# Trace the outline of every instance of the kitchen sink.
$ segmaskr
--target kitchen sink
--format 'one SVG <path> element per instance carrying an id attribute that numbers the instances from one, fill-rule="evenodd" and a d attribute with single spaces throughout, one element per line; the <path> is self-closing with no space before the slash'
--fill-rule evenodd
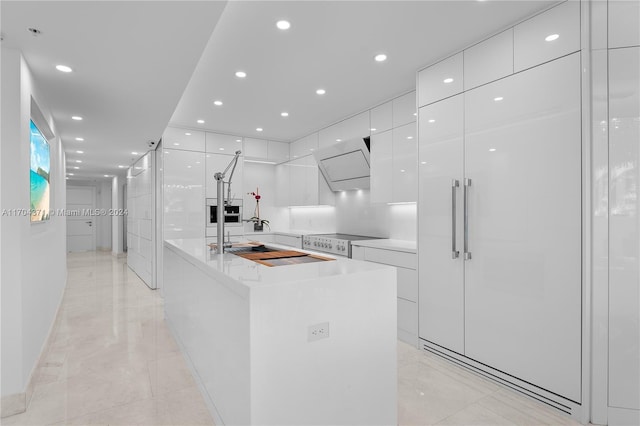
<path id="1" fill-rule="evenodd" d="M 230 247 L 223 249 L 227 253 L 235 254 L 248 253 L 260 253 L 277 251 L 277 249 L 273 249 L 262 245 L 258 245 L 254 246 L 244 246 Z"/>

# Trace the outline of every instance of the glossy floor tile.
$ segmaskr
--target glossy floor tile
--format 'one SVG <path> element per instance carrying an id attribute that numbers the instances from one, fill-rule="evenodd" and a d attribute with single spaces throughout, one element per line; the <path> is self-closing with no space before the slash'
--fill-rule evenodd
<path id="1" fill-rule="evenodd" d="M 1 425 L 211 425 L 213 421 L 182 354 L 164 322 L 162 301 L 159 292 L 150 290 L 126 265 L 126 259 L 115 259 L 109 253 L 77 253 L 68 255 L 68 281 L 58 319 L 41 360 L 34 374 L 34 392 L 26 413 L 2 419 Z M 403 425 L 573 425 L 578 423 L 537 402 L 524 397 L 435 356 L 398 342 L 398 424 Z"/>

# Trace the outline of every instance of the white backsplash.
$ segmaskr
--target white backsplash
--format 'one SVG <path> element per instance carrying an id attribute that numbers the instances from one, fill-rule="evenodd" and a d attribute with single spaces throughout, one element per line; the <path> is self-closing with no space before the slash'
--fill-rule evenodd
<path id="1" fill-rule="evenodd" d="M 243 218 L 246 219 L 253 217 L 256 204 L 254 197 L 248 194 L 259 188 L 260 200 L 260 218 L 268 220 L 271 230 L 287 230 L 289 227 L 289 209 L 285 207 L 279 207 L 275 205 L 277 187 L 275 177 L 275 169 L 272 165 L 246 162 L 244 165 L 243 186 L 245 194 L 243 196 Z M 253 223 L 246 223 L 244 226 L 245 232 L 253 232 Z M 265 226 L 264 231 L 269 231 Z"/>
<path id="2" fill-rule="evenodd" d="M 336 208 L 332 206 L 321 206 L 317 207 L 294 207 L 290 208 L 290 229 L 293 230 L 310 231 L 314 233 L 333 233 L 337 232 L 336 223 Z"/>

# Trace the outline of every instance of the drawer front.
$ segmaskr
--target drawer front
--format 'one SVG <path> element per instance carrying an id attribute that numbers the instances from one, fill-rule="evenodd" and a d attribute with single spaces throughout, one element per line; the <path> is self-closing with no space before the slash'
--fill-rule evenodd
<path id="1" fill-rule="evenodd" d="M 352 246 L 352 254 L 351 258 L 357 260 L 365 260 L 365 251 L 364 247 L 354 246 Z"/>
<path id="2" fill-rule="evenodd" d="M 418 298 L 418 280 L 417 271 L 412 269 L 402 268 L 397 268 L 397 297 L 405 299 L 413 302 L 417 302 Z"/>
<path id="3" fill-rule="evenodd" d="M 418 91 L 419 106 L 423 106 L 437 101 L 457 94 L 463 92 L 463 52 L 457 54 L 431 66 L 419 72 L 418 77 L 419 93 Z"/>
<path id="4" fill-rule="evenodd" d="M 397 310 L 398 320 L 397 327 L 408 332 L 412 334 L 417 334 L 418 326 L 417 303 L 409 301 L 402 299 L 397 299 Z"/>
<path id="5" fill-rule="evenodd" d="M 515 72 L 523 70 L 574 52 L 580 50 L 580 3 L 576 1 L 566 1 L 566 2 L 528 20 L 516 26 L 514 30 L 514 68 Z"/>
<path id="6" fill-rule="evenodd" d="M 287 245 L 289 246 L 298 248 L 302 248 L 302 239 L 303 238 L 299 237 L 284 235 L 280 235 L 276 234 L 274 237 L 274 242 L 277 244 Z"/>
<path id="7" fill-rule="evenodd" d="M 365 260 L 410 269 L 416 269 L 416 254 L 389 250 L 365 247 Z"/>

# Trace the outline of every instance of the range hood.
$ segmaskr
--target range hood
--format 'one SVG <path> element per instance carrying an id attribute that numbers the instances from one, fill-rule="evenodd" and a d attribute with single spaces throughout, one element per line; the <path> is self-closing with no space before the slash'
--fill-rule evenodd
<path id="1" fill-rule="evenodd" d="M 368 189 L 370 186 L 370 152 L 369 137 L 344 141 L 328 147 L 316 150 L 314 153 L 318 166 L 332 191 L 339 191 L 355 189 Z"/>

